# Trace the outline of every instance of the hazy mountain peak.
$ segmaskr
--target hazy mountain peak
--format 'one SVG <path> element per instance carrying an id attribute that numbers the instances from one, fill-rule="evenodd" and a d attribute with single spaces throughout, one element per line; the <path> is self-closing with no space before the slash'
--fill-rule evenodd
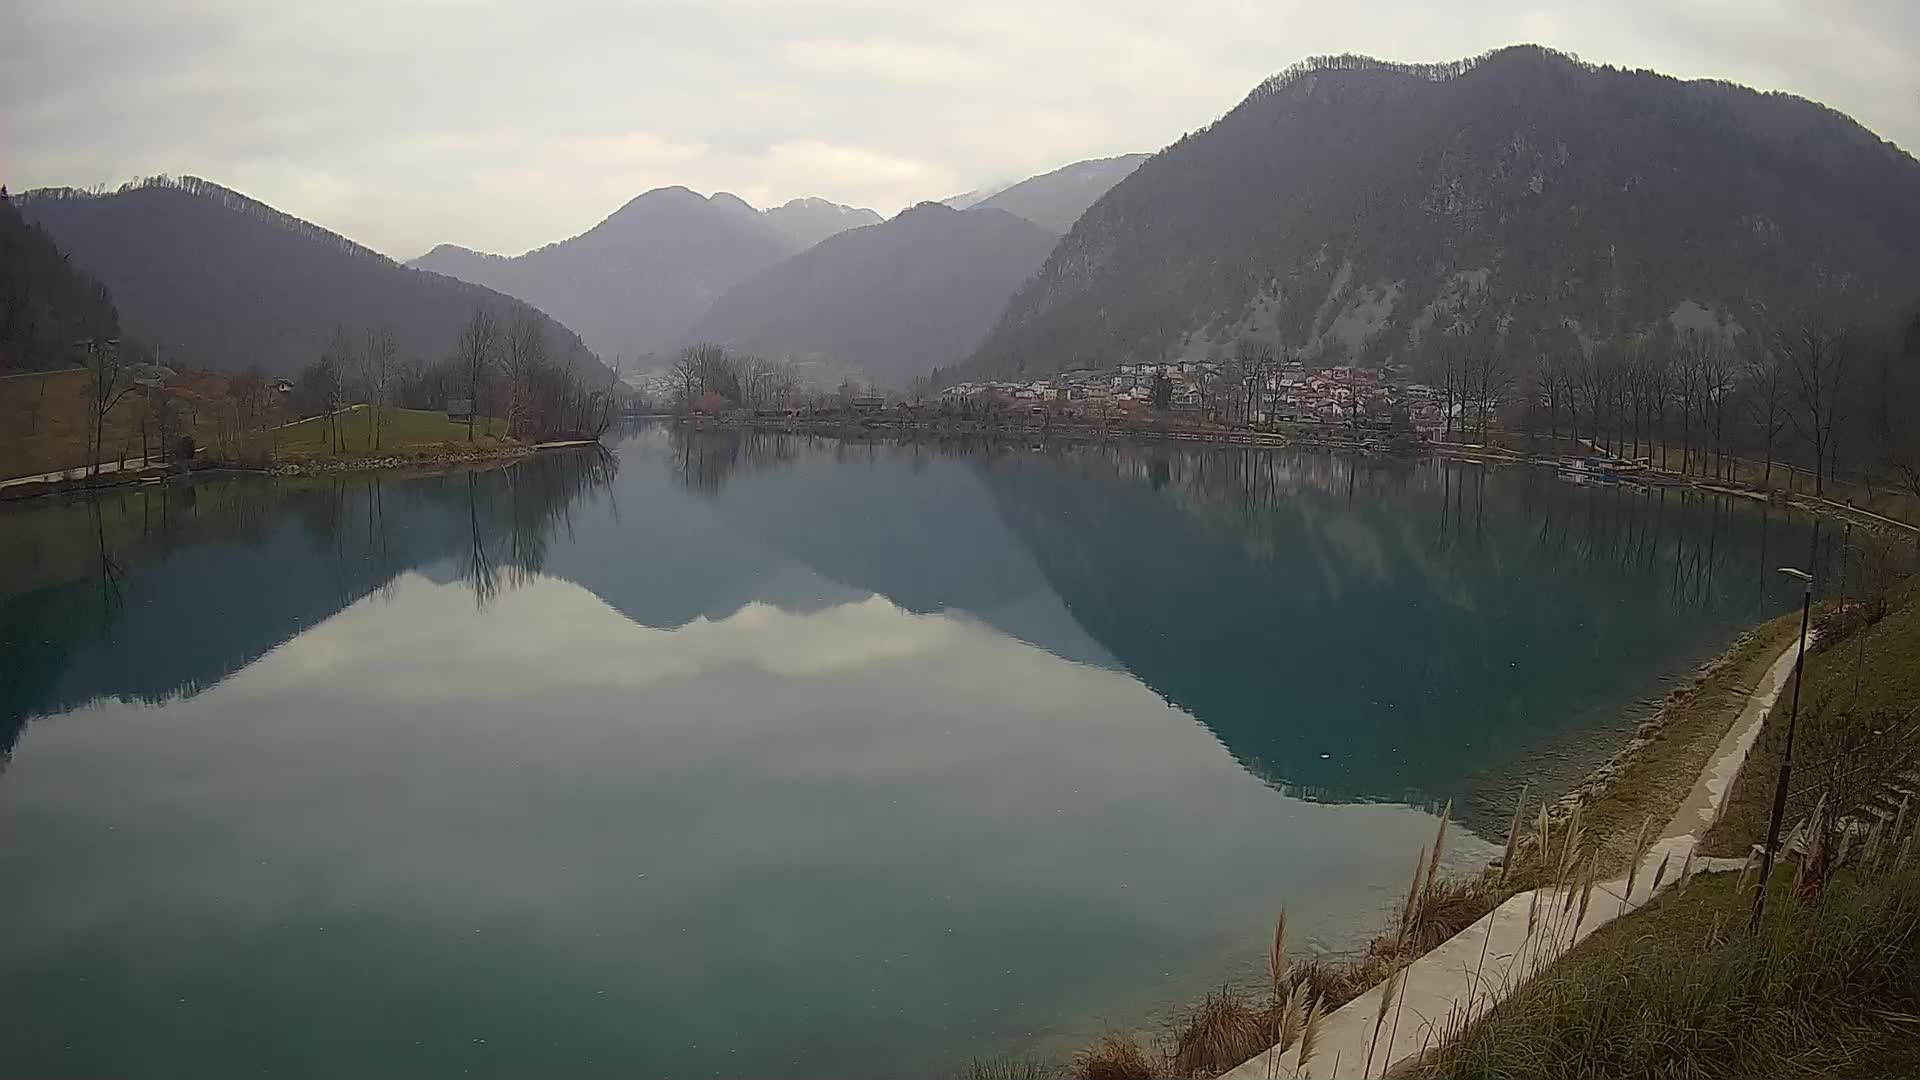
<path id="1" fill-rule="evenodd" d="M 935 364 L 952 364 L 974 347 L 1016 288 L 1041 263 L 1057 238 L 1051 231 L 998 209 L 958 211 L 939 203 L 922 203 L 902 211 L 890 220 L 844 231 L 751 277 L 724 293 L 688 335 L 690 339 L 715 341 L 747 351 L 817 363 L 819 375 L 833 380 L 850 371 L 881 385 L 902 387 Z"/>
<path id="2" fill-rule="evenodd" d="M 979 201 L 975 206 L 1001 209 L 1060 233 L 1065 233 L 1093 203 L 1137 168 L 1150 155 L 1130 154 L 1113 157 L 1079 161 L 1011 185 Z"/>
<path id="3" fill-rule="evenodd" d="M 555 313 L 605 355 L 632 355 L 669 349 L 720 293 L 782 258 L 847 229 L 878 222 L 880 215 L 817 198 L 800 198 L 764 212 L 732 192 L 717 191 L 708 197 L 676 184 L 641 193 L 583 233 L 512 258 L 482 255 L 454 245 L 440 245 L 411 264 L 498 289 Z"/>
<path id="4" fill-rule="evenodd" d="M 716 191 L 708 200 L 711 205 L 725 210 L 747 214 L 757 215 L 762 212 L 734 193 L 723 191 Z"/>
<path id="5" fill-rule="evenodd" d="M 833 235 L 850 229 L 880 222 L 880 216 L 870 209 L 850 207 L 817 197 L 795 198 L 779 206 L 762 212 L 768 225 L 781 235 L 795 252 L 804 250 Z"/>

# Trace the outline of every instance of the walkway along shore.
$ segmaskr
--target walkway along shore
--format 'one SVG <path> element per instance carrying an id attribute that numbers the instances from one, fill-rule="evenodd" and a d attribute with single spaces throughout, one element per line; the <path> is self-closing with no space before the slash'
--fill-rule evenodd
<path id="1" fill-rule="evenodd" d="M 1669 869 L 1661 891 L 1681 885 L 1688 872 L 1739 870 L 1742 861 L 1690 858 L 1714 820 L 1793 669 L 1799 644 L 1797 636 L 1769 666 L 1672 819 L 1649 849 L 1633 878 L 1636 892 L 1627 897 L 1627 877 L 1597 883 L 1583 920 L 1549 938 L 1539 926 L 1529 933 L 1529 910 L 1537 901 L 1543 910 L 1560 911 L 1575 888 L 1547 888 L 1519 893 L 1457 935 L 1412 962 L 1401 973 L 1389 1013 L 1400 1009 L 1397 1025 L 1375 1033 L 1384 985 L 1374 986 L 1328 1016 L 1307 1069 L 1298 1073 L 1298 1045 L 1278 1055 L 1270 1049 L 1225 1074 L 1222 1080 L 1269 1080 L 1276 1077 L 1334 1077 L 1383 1076 L 1413 1063 L 1424 1050 L 1479 1018 L 1593 931 L 1648 903 L 1655 895 L 1649 884 L 1663 861 Z"/>

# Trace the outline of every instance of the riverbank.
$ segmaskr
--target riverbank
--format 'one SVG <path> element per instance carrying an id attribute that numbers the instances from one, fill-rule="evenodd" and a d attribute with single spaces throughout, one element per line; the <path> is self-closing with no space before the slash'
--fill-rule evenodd
<path id="1" fill-rule="evenodd" d="M 1665 787 L 1657 804 L 1672 804 L 1668 816 L 1645 815 L 1636 824 L 1623 865 L 1611 872 L 1601 854 L 1618 835 L 1599 823 L 1589 833 L 1584 812 L 1606 810 L 1610 792 L 1569 795 L 1564 817 L 1546 810 L 1526 837 L 1509 839 L 1517 864 L 1531 859 L 1531 871 L 1481 919 L 1395 971 L 1384 981 L 1328 1016 L 1315 1053 L 1280 1044 L 1223 1075 L 1244 1080 L 1273 1075 L 1300 1076 L 1395 1075 L 1452 1034 L 1464 1030 L 1542 972 L 1548 972 L 1584 939 L 1616 919 L 1653 901 L 1662 888 L 1684 888 L 1696 867 L 1694 853 L 1722 805 L 1731 773 L 1739 769 L 1759 729 L 1789 682 L 1797 649 L 1797 634 L 1776 655 L 1760 654 L 1768 661 L 1757 684 L 1735 702 L 1699 772 L 1681 790 Z M 1736 647 L 1715 674 L 1729 679 L 1743 672 L 1747 641 Z M 1522 814 L 1516 813 L 1514 829 L 1522 828 Z M 1629 766 L 1642 763 L 1643 755 L 1629 759 Z"/>
<path id="2" fill-rule="evenodd" d="M 833 415 L 765 417 L 737 416 L 691 418 L 694 429 L 740 429 L 847 439 L 879 438 L 996 439 L 1032 442 L 1165 442 L 1263 448 L 1289 447 L 1409 456 L 1432 456 L 1492 465 L 1507 464 L 1561 467 L 1564 455 L 1531 453 L 1494 444 L 1438 441 L 1401 433 L 1311 424 L 1290 424 L 1268 432 L 1164 420 L 1115 424 L 1010 422 L 880 415 L 870 416 Z M 1808 494 L 1650 468 L 1605 479 L 1582 477 L 1580 481 L 1685 488 L 1763 501 L 1871 529 L 1920 535 L 1920 525 L 1843 502 Z"/>
<path id="3" fill-rule="evenodd" d="M 1550 1077 L 1631 1076 L 1913 1076 L 1920 1062 L 1920 863 L 1913 856 L 1920 775 L 1920 591 L 1911 579 L 1893 589 L 1887 610 L 1871 621 L 1830 619 L 1833 635 L 1809 651 L 1799 701 L 1785 852 L 1768 886 L 1764 919 L 1753 927 L 1750 869 L 1681 887 L 1580 945 L 1475 1024 L 1452 1026 L 1417 1070 L 1424 1077 L 1515 1075 Z M 1748 738 L 1743 769 L 1715 771 L 1723 800 L 1699 847 L 1709 869 L 1743 869 L 1754 846 L 1765 837 L 1790 708 L 1775 708 Z"/>
<path id="4" fill-rule="evenodd" d="M 232 457 L 214 448 L 202 447 L 189 464 L 163 459 L 133 463 L 107 462 L 95 476 L 84 468 L 0 482 L 0 502 L 16 502 L 48 496 L 167 481 L 206 473 L 244 473 L 281 476 L 319 475 L 400 469 L 425 469 L 516 460 L 541 451 L 597 445 L 597 439 L 572 439 L 526 444 L 500 434 L 500 420 L 484 421 L 474 439 L 467 439 L 465 427 L 438 414 L 411 410 L 389 410 L 381 425 L 381 449 L 372 449 L 368 409 L 364 405 L 342 410 L 339 432 L 329 431 L 324 418 L 311 418 L 250 436 Z M 344 450 L 331 449 L 337 440 Z"/>
<path id="5" fill-rule="evenodd" d="M 509 462 L 561 445 L 591 445 L 587 442 L 538 446 L 490 441 L 489 445 L 472 449 L 461 446 L 418 446 L 391 453 L 345 457 L 305 455 L 272 464 L 227 461 L 198 456 L 189 469 L 163 464 L 137 469 L 114 469 L 93 477 L 79 474 L 67 479 L 31 481 L 0 487 L 0 502 L 9 503 L 152 483 L 165 483 L 212 475 L 310 476 L 392 470 L 426 470 L 472 464 Z"/>
<path id="6" fill-rule="evenodd" d="M 1266 992 L 1224 990 L 1182 1013 L 1153 1047 L 1116 1034 L 1083 1051 L 1065 1074 L 1079 1078 L 1241 1075 L 1293 1075 L 1293 1057 L 1268 1061 L 1281 1026 L 1281 1002 L 1298 985 L 1325 1013 L 1322 1047 L 1353 1046 L 1372 1025 L 1390 983 L 1428 1010 L 1454 1000 L 1463 984 L 1462 964 L 1471 961 L 1476 979 L 1512 972 L 1547 961 L 1538 943 L 1528 946 L 1538 914 L 1528 915 L 1529 899 L 1538 894 L 1567 895 L 1574 869 L 1556 840 L 1574 833 L 1583 856 L 1577 872 L 1602 883 L 1633 868 L 1640 883 L 1653 877 L 1653 866 L 1633 867 L 1698 842 L 1700 810 L 1716 811 L 1728 784 L 1724 777 L 1708 780 L 1751 746 L 1751 734 L 1784 684 L 1797 647 L 1798 616 L 1788 614 L 1753 627 L 1644 712 L 1618 751 L 1563 794 L 1531 799 L 1516 807 L 1506 857 L 1470 880 L 1427 879 L 1361 954 L 1341 962 L 1316 959 L 1289 964 Z M 1613 898 L 1566 930 L 1560 949 L 1629 908 L 1627 880 L 1611 880 Z M 1386 1043 L 1384 1061 L 1409 1062 L 1424 1048 L 1421 1020 Z M 1319 1075 L 1357 1074 L 1360 1063 L 1347 1060 L 1339 1073 L 1326 1073 L 1339 1049 L 1324 1049 Z M 1478 952 L 1497 938 L 1501 944 L 1490 963 Z M 1473 1006 L 1475 1016 L 1492 1003 L 1488 997 Z M 1419 858 L 1438 864 L 1429 850 Z M 1665 822 L 1659 833 L 1642 831 Z"/>
<path id="7" fill-rule="evenodd" d="M 503 440 L 489 440 L 489 444 L 471 448 L 456 444 L 417 446 L 389 453 L 348 457 L 308 456 L 260 469 L 249 470 L 280 476 L 295 476 L 412 468 L 431 468 L 480 463 L 504 462 L 529 456 L 542 448 Z"/>

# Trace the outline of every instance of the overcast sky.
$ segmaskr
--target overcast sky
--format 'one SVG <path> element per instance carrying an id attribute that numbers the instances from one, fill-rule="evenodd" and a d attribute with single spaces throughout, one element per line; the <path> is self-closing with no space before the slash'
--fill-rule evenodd
<path id="1" fill-rule="evenodd" d="M 1156 149 L 1225 112 L 1263 77 L 1309 55 L 1350 51 L 1403 61 L 1441 61 L 1531 40 L 1602 62 L 1788 91 L 1828 103 L 1911 151 L 1920 149 L 1920 0 L 1565 0 L 1553 3 L 1297 2 L 967 0 L 879 3 L 856 0 L 688 0 L 684 2 L 380 0 L 0 0 L 0 180 L 13 188 L 119 182 L 149 173 L 194 174 L 222 183 L 403 259 L 444 241 L 511 254 L 582 231 L 640 191 L 669 184 L 735 192 L 759 206 L 811 194 L 892 213 L 906 205 L 1032 174 L 1081 158 Z"/>

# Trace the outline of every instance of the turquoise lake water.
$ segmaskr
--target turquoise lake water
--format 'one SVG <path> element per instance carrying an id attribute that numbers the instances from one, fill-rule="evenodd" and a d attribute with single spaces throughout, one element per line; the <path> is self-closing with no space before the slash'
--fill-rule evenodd
<path id="1" fill-rule="evenodd" d="M 508 467 L 421 477 L 222 479 L 0 511 L 0 1049 L 0 1071 L 23 1077 L 413 1076 L 830 1077 L 942 1076 L 976 1054 L 1063 1056 L 1102 1030 L 1145 1028 L 1224 981 L 1257 977 L 1275 911 L 1286 904 L 1295 949 L 1352 950 L 1377 928 L 1446 801 L 1459 819 L 1449 865 L 1465 873 L 1493 855 L 1520 783 L 1562 788 L 1617 748 L 1641 703 L 1799 596 L 1771 567 L 1808 560 L 1809 523 L 1746 500 L 1564 483 L 1549 470 L 1268 450 L 865 443 L 641 427 L 611 439 L 612 453 L 548 453 Z"/>

